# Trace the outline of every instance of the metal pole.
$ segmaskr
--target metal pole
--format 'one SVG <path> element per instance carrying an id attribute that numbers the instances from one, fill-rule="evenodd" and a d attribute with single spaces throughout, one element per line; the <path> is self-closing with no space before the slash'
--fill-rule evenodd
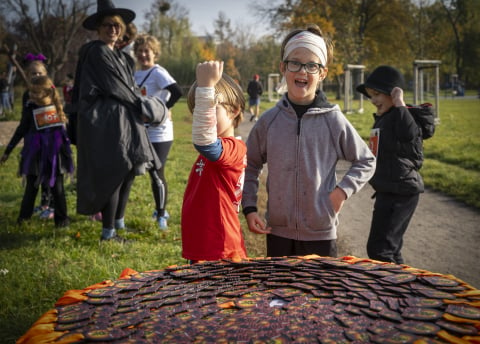
<path id="1" fill-rule="evenodd" d="M 345 70 L 344 90 L 344 111 L 345 113 L 349 113 L 350 111 L 350 91 L 349 93 L 350 87 L 349 89 L 351 81 L 350 80 L 350 71 L 347 66 Z"/>
<path id="2" fill-rule="evenodd" d="M 418 67 L 416 63 L 414 63 L 414 73 L 413 98 L 413 104 L 417 104 L 418 102 Z"/>
<path id="3" fill-rule="evenodd" d="M 362 93 L 360 94 L 359 107 L 359 113 L 363 113 L 364 111 L 363 105 L 364 101 L 364 97 Z M 362 67 L 360 70 L 360 83 L 363 84 L 364 82 L 364 70 Z"/>
<path id="4" fill-rule="evenodd" d="M 436 115 L 436 119 L 435 120 L 437 124 L 440 123 L 440 118 L 439 99 L 440 90 L 439 83 L 439 66 L 437 63 L 435 70 L 436 77 L 435 94 L 436 99 L 435 100 Z"/>
<path id="5" fill-rule="evenodd" d="M 418 84 L 419 99 L 420 103 L 424 103 L 424 75 L 423 68 L 420 67 L 418 77 L 419 75 L 419 86 Z"/>

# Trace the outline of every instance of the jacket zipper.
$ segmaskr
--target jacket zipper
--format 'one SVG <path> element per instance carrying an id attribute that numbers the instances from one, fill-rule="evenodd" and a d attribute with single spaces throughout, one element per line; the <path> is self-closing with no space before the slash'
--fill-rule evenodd
<path id="1" fill-rule="evenodd" d="M 295 168 L 295 211 L 294 209 L 295 218 L 296 240 L 299 240 L 299 228 L 298 223 L 299 213 L 298 215 L 299 210 L 299 206 L 298 201 L 299 203 L 298 186 L 298 177 L 299 173 L 298 171 L 299 161 L 300 153 L 299 155 L 300 145 L 301 123 L 301 117 L 297 119 L 297 127 L 296 148 L 296 162 L 297 168 Z"/>

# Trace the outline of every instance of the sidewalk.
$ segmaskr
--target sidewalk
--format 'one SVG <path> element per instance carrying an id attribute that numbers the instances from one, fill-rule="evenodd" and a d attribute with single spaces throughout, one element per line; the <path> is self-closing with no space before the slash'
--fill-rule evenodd
<path id="1" fill-rule="evenodd" d="M 18 121 L 0 121 L 0 149 L 4 148 L 8 143 L 19 123 Z M 19 146 L 23 145 L 23 140 L 19 143 L 18 147 Z M 2 152 L 3 155 L 3 149 L 1 152 Z"/>

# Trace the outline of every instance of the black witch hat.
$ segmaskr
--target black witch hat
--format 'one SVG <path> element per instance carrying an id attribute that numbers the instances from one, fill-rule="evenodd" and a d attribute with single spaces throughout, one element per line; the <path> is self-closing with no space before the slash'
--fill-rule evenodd
<path id="1" fill-rule="evenodd" d="M 114 5 L 111 0 L 97 0 L 97 12 L 91 15 L 85 19 L 83 23 L 83 27 L 88 30 L 96 30 L 101 19 L 106 16 L 118 15 L 122 18 L 126 25 L 127 24 L 133 21 L 136 16 L 135 12 L 129 9 L 117 8 Z"/>

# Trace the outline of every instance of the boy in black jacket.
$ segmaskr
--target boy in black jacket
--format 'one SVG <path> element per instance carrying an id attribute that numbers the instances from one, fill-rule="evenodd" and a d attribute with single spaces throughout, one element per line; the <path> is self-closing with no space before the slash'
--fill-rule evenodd
<path id="1" fill-rule="evenodd" d="M 377 158 L 377 164 L 375 174 L 369 182 L 375 190 L 375 201 L 370 233 L 367 244 L 367 255 L 372 259 L 400 264 L 405 263 L 401 254 L 403 242 L 403 236 L 414 213 L 419 200 L 419 193 L 424 192 L 424 185 L 419 170 L 423 162 L 423 146 L 421 132 L 413 117 L 406 107 L 403 97 L 403 77 L 399 71 L 389 66 L 380 66 L 373 71 L 364 84 L 357 86 L 357 90 L 369 98 L 377 110 L 374 116 L 375 120 L 370 137 L 370 147 Z"/>

